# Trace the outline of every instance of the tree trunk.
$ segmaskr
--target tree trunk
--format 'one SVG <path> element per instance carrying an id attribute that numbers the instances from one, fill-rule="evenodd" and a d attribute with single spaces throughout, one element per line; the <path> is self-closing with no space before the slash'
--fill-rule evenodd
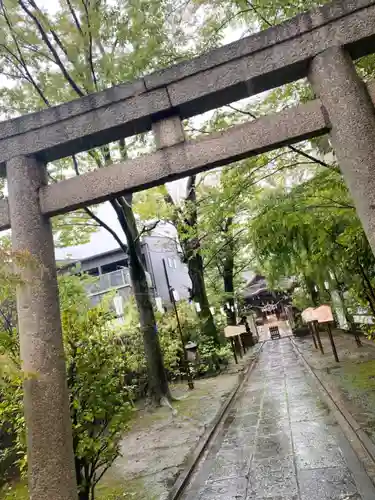
<path id="1" fill-rule="evenodd" d="M 225 298 L 225 303 L 230 305 L 229 309 L 225 306 L 224 308 L 226 312 L 227 320 L 227 325 L 236 325 L 237 321 L 236 316 L 236 312 L 234 307 L 235 303 L 234 298 L 234 244 L 231 232 L 230 230 L 232 225 L 233 220 L 230 216 L 225 223 L 224 232 L 227 235 L 225 236 L 230 238 L 229 243 L 224 247 L 223 266 L 223 275 Z"/>
<path id="2" fill-rule="evenodd" d="M 375 294 L 369 278 L 367 275 L 363 266 L 360 262 L 358 258 L 357 260 L 357 265 L 362 279 L 362 283 L 365 297 L 368 303 L 374 317 L 375 317 Z"/>
<path id="3" fill-rule="evenodd" d="M 89 490 L 84 489 L 86 490 L 82 491 L 79 491 L 78 496 L 78 500 L 90 500 L 90 494 Z"/>
<path id="4" fill-rule="evenodd" d="M 217 343 L 219 343 L 218 333 L 210 308 L 205 285 L 203 270 L 203 260 L 199 251 L 197 252 L 191 252 L 189 245 L 183 244 L 184 252 L 187 257 L 188 272 L 192 283 L 191 299 L 200 305 L 200 310 L 198 314 L 202 327 L 202 333 L 211 338 Z"/>
<path id="5" fill-rule="evenodd" d="M 128 198 L 122 197 L 112 202 L 111 203 L 115 210 L 122 228 L 126 236 L 127 242 L 127 251 L 129 259 L 130 276 L 137 306 L 139 313 L 147 365 L 148 377 L 148 392 L 150 397 L 156 404 L 160 404 L 162 397 L 171 398 L 167 377 L 165 372 L 163 358 L 158 335 L 155 316 L 145 271 L 142 260 L 141 245 L 139 235 L 133 210 L 131 204 L 131 195 Z"/>
<path id="6" fill-rule="evenodd" d="M 304 276 L 306 286 L 311 298 L 314 307 L 318 307 L 319 303 L 319 292 L 315 289 L 315 284 L 311 278 Z"/>
<path id="7" fill-rule="evenodd" d="M 215 343 L 219 343 L 219 338 L 217 329 L 210 308 L 204 278 L 204 269 L 200 243 L 198 236 L 198 217 L 196 201 L 196 196 L 195 175 L 188 178 L 187 186 L 186 205 L 183 215 L 183 221 L 177 224 L 177 230 L 180 241 L 188 267 L 189 276 L 192 282 L 191 299 L 195 302 L 199 303 L 200 307 L 198 314 L 201 323 L 202 333 L 213 339 Z M 173 205 L 173 201 L 168 196 L 168 202 Z"/>
<path id="8" fill-rule="evenodd" d="M 372 303 L 375 304 L 375 293 L 370 280 L 362 264 L 357 259 L 359 269 L 362 277 L 363 281 L 364 288 L 366 288 L 368 294 L 371 298 Z"/>

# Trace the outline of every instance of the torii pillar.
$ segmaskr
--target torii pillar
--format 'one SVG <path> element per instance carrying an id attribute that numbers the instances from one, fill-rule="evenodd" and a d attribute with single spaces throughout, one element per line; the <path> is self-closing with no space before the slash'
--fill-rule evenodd
<path id="1" fill-rule="evenodd" d="M 21 283 L 17 291 L 17 305 L 21 359 L 24 378 L 24 403 L 27 433 L 28 466 L 29 474 L 29 492 L 31 500 L 77 500 L 77 490 L 74 465 L 71 423 L 60 315 L 52 229 L 49 218 L 41 214 L 39 199 L 39 190 L 47 181 L 45 165 L 33 157 L 17 157 L 7 162 L 7 176 L 13 251 L 30 254 L 30 263 L 20 266 Z"/>
<path id="2" fill-rule="evenodd" d="M 349 54 L 342 47 L 332 47 L 315 57 L 311 63 L 309 79 L 315 92 L 320 99 L 331 125 L 330 138 L 336 154 L 340 167 L 373 252 L 375 256 L 375 110 L 365 85 L 357 73 L 353 62 Z"/>

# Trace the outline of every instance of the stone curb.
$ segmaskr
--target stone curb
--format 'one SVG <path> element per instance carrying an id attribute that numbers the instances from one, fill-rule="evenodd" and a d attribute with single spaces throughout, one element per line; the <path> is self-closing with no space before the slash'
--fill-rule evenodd
<path id="1" fill-rule="evenodd" d="M 238 380 L 236 385 L 216 415 L 208 428 L 200 439 L 198 444 L 188 457 L 186 465 L 179 475 L 167 497 L 168 500 L 176 500 L 179 498 L 187 484 L 197 464 L 210 443 L 223 418 L 240 390 L 249 377 L 257 362 L 264 345 L 264 341 L 253 359 L 248 365 L 246 369 L 238 375 Z"/>
<path id="2" fill-rule="evenodd" d="M 329 406 L 340 413 L 356 436 L 374 463 L 375 463 L 375 445 L 353 416 L 347 409 L 342 401 L 339 401 L 337 397 L 329 391 L 310 365 L 305 358 L 293 339 L 292 340 L 293 346 L 302 360 L 306 368 L 318 382 L 321 390 L 324 394 L 325 398 L 328 402 Z"/>

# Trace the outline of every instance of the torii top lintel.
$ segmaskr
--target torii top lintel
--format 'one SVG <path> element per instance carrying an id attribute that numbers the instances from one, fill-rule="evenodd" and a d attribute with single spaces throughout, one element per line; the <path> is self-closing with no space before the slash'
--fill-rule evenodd
<path id="1" fill-rule="evenodd" d="M 187 118 L 306 76 L 309 62 L 314 56 L 331 46 L 341 45 L 347 48 L 354 59 L 375 51 L 375 0 L 341 0 L 297 16 L 284 23 L 209 52 L 201 56 L 153 73 L 133 82 L 119 85 L 61 105 L 0 123 L 0 165 L 15 156 L 27 154 L 38 154 L 46 161 L 51 161 L 151 129 L 153 121 L 175 114 Z"/>

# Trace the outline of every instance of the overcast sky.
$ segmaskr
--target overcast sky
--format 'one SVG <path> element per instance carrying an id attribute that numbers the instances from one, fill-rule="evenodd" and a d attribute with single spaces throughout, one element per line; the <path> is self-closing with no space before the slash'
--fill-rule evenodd
<path id="1" fill-rule="evenodd" d="M 114 249 L 118 247 L 118 245 L 110 234 L 105 229 L 101 229 L 92 235 L 90 243 L 78 246 L 60 249 L 56 249 L 56 255 L 57 259 L 71 258 L 76 259 L 80 259 L 98 253 L 100 253 Z M 114 230 L 117 232 L 120 237 L 125 239 L 125 237 L 113 209 L 109 203 L 104 203 L 98 207 L 97 215 Z M 185 193 L 186 180 L 182 179 L 168 184 L 168 188 L 173 197 L 177 202 Z M 59 3 L 58 0 L 38 0 L 38 5 L 43 6 L 53 13 L 57 8 Z M 228 29 L 225 38 L 225 43 L 229 43 L 237 39 L 241 36 L 241 31 Z M 198 127 L 202 125 L 203 118 L 197 117 L 196 122 L 193 126 Z M 4 83 L 0 80 L 0 84 Z M 206 113 L 205 118 L 208 118 Z M 160 228 L 159 232 L 163 231 Z"/>

